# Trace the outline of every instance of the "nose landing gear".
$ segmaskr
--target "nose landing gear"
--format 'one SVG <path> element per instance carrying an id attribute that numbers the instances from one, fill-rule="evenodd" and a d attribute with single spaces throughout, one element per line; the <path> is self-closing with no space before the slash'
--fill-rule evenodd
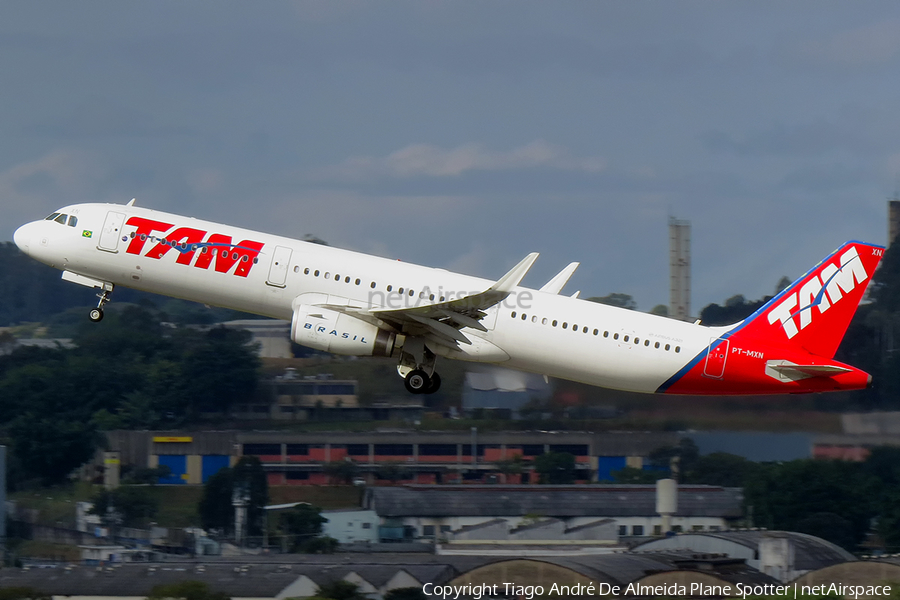
<path id="1" fill-rule="evenodd" d="M 101 293 L 97 295 L 99 299 L 98 306 L 90 311 L 89 318 L 92 322 L 98 322 L 102 320 L 104 315 L 103 306 L 110 301 L 112 292 L 114 288 L 114 284 L 108 283 L 104 283 Z"/>

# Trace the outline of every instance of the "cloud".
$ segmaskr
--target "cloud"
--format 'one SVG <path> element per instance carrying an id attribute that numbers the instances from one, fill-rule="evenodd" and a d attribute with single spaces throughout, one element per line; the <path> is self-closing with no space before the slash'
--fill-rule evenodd
<path id="1" fill-rule="evenodd" d="M 324 168 L 317 174 L 326 178 L 349 179 L 362 179 L 388 177 L 405 179 L 419 177 L 455 177 L 471 171 L 502 171 L 537 168 L 595 173 L 605 170 L 608 162 L 602 157 L 595 156 L 581 158 L 573 156 L 565 147 L 549 143 L 543 140 L 536 140 L 528 144 L 506 151 L 492 151 L 477 143 L 470 143 L 447 149 L 430 144 L 412 144 L 383 157 L 368 156 L 352 157 L 335 166 Z"/>
<path id="2" fill-rule="evenodd" d="M 0 172 L 0 197 L 3 201 L 5 221 L 9 229 L 4 233 L 10 236 L 11 230 L 25 222 L 42 217 L 53 209 L 69 204 L 87 200 L 98 201 L 93 195 L 96 189 L 96 182 L 104 176 L 103 168 L 98 167 L 94 158 L 82 151 L 55 149 L 33 160 L 18 163 Z"/>
<path id="3" fill-rule="evenodd" d="M 800 44 L 799 49 L 801 57 L 814 62 L 824 62 L 850 68 L 875 67 L 891 62 L 900 55 L 900 19 L 890 19 L 836 33 L 822 40 L 807 41 Z"/>

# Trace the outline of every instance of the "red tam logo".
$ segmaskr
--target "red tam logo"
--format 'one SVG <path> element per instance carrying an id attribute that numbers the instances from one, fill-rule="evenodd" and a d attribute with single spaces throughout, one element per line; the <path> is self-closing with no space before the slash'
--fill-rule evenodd
<path id="1" fill-rule="evenodd" d="M 207 269 L 214 263 L 215 272 L 227 273 L 237 265 L 234 271 L 235 276 L 247 277 L 253 265 L 258 262 L 258 256 L 264 245 L 260 242 L 245 240 L 233 245 L 231 236 L 213 233 L 208 236 L 206 231 L 187 227 L 180 227 L 168 233 L 173 226 L 172 224 L 141 217 L 130 217 L 125 224 L 134 226 L 136 230 L 130 234 L 131 240 L 125 253 L 141 255 L 148 240 L 154 244 L 143 256 L 147 258 L 160 259 L 172 250 L 178 252 L 177 264 L 189 265 L 193 262 L 193 267 Z M 155 233 L 164 234 L 158 237 Z"/>

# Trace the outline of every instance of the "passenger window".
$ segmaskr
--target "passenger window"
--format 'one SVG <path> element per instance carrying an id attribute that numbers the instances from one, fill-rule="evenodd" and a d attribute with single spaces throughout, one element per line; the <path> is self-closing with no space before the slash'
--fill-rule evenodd
<path id="1" fill-rule="evenodd" d="M 223 250 L 221 254 L 221 255 L 223 258 L 227 258 L 228 256 L 228 252 L 227 250 Z M 162 242 L 165 244 L 165 241 Z"/>
<path id="2" fill-rule="evenodd" d="M 241 258 L 241 262 L 247 262 L 249 259 L 247 255 L 243 255 Z M 294 268 L 297 269 L 297 267 Z"/>
<path id="3" fill-rule="evenodd" d="M 667 344 L 665 346 L 665 351 L 669 351 L 670 350 L 670 346 L 671 345 Z"/>
<path id="4" fill-rule="evenodd" d="M 527 316 L 524 312 L 521 316 L 521 320 L 523 320 L 523 321 L 527 319 Z"/>
<path id="5" fill-rule="evenodd" d="M 543 318 L 542 321 L 542 325 L 546 325 L 548 324 L 548 320 L 547 318 Z"/>
<path id="6" fill-rule="evenodd" d="M 579 331 L 578 330 L 578 326 L 577 324 L 573 324 L 572 329 L 575 332 Z"/>
<path id="7" fill-rule="evenodd" d="M 355 280 L 355 285 L 359 286 L 361 282 L 362 281 L 358 278 L 356 279 Z"/>
<path id="8" fill-rule="evenodd" d="M 408 292 L 408 296 L 410 297 L 413 297 L 415 293 L 414 290 L 410 289 Z"/>
<path id="9" fill-rule="evenodd" d="M 398 287 L 398 292 L 401 296 L 404 293 L 404 289 L 405 288 L 401 287 L 399 289 Z"/>
<path id="10" fill-rule="evenodd" d="M 680 348 L 681 350 L 680 346 L 676 346 L 675 348 L 675 352 L 678 353 L 680 353 Z"/>
<path id="11" fill-rule="evenodd" d="M 511 314 L 512 319 L 513 318 L 516 318 L 517 314 L 516 310 L 515 312 L 514 310 Z"/>
<path id="12" fill-rule="evenodd" d="M 68 219 L 68 226 L 72 227 L 76 227 L 78 219 L 74 215 L 70 215 Z"/>
<path id="13" fill-rule="evenodd" d="M 55 219 L 54 220 L 59 223 L 64 224 L 65 224 L 67 219 L 67 215 L 63 214 L 59 214 L 59 216 Z"/>
<path id="14" fill-rule="evenodd" d="M 375 290 L 376 284 L 374 281 L 370 283 L 370 288 Z"/>
<path id="15" fill-rule="evenodd" d="M 615 340 L 618 340 L 619 336 L 618 332 L 617 334 L 616 332 L 613 336 L 614 341 Z"/>
<path id="16" fill-rule="evenodd" d="M 336 274 L 334 278 L 334 280 L 339 283 L 341 278 L 339 274 Z"/>
<path id="17" fill-rule="evenodd" d="M 350 283 L 350 278 L 351 277 L 347 276 L 345 278 L 345 283 Z"/>
<path id="18" fill-rule="evenodd" d="M 314 276 L 317 277 L 318 277 L 320 273 L 319 270 L 315 270 L 314 272 Z"/>
<path id="19" fill-rule="evenodd" d="M 637 337 L 634 338 L 634 343 L 637 344 L 641 343 L 640 342 L 640 339 Z"/>
<path id="20" fill-rule="evenodd" d="M 295 273 L 299 273 L 299 266 L 294 266 L 293 270 Z"/>
<path id="21" fill-rule="evenodd" d="M 624 342 L 628 342 L 630 337 L 629 335 L 625 335 L 623 339 Z"/>
<path id="22" fill-rule="evenodd" d="M 646 339 L 645 339 L 644 343 L 645 347 L 648 347 L 650 343 L 650 341 Z"/>
<path id="23" fill-rule="evenodd" d="M 567 322 L 563 322 L 562 327 L 563 329 L 567 329 L 567 324 L 568 326 Z"/>
<path id="24" fill-rule="evenodd" d="M 557 327 L 558 322 L 557 320 L 553 320 L 552 323 L 552 327 Z"/>
<path id="25" fill-rule="evenodd" d="M 305 268 L 304 270 L 304 274 L 307 275 L 310 273 L 310 269 L 309 268 Z"/>
<path id="26" fill-rule="evenodd" d="M 392 285 L 388 285 L 386 289 L 389 292 L 393 291 L 392 290 Z"/>
<path id="27" fill-rule="evenodd" d="M 583 333 L 588 333 L 588 327 L 584 326 L 586 327 L 583 327 Z"/>
<path id="28" fill-rule="evenodd" d="M 532 316 L 532 323 L 537 323 L 537 318 L 536 316 Z"/>
<path id="29" fill-rule="evenodd" d="M 433 294 L 431 294 L 429 298 L 432 301 L 436 300 L 435 299 L 435 295 Z"/>
<path id="30" fill-rule="evenodd" d="M 655 342 L 654 346 L 656 349 L 660 348 L 660 344 L 659 342 Z"/>
<path id="31" fill-rule="evenodd" d="M 609 333 L 608 331 L 604 331 L 603 336 L 604 338 L 608 338 L 609 337 Z"/>
<path id="32" fill-rule="evenodd" d="M 331 275 L 330 276 L 330 272 L 325 272 L 324 274 L 324 278 L 326 279 L 330 279 Z"/>
<path id="33" fill-rule="evenodd" d="M 593 335 L 596 336 L 599 334 L 599 330 L 595 328 L 593 331 Z"/>

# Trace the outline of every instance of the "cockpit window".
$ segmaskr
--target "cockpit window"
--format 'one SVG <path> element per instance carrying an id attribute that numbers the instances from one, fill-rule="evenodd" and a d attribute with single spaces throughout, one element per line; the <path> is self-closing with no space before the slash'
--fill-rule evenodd
<path id="1" fill-rule="evenodd" d="M 54 220 L 62 224 L 65 224 L 67 219 L 67 215 L 63 214 L 59 214 L 59 216 L 55 219 Z"/>
<path id="2" fill-rule="evenodd" d="M 45 218 L 45 220 L 51 221 L 56 219 L 59 215 L 61 213 L 55 212 Z"/>
<path id="3" fill-rule="evenodd" d="M 73 227 L 77 226 L 77 217 L 71 214 L 68 218 L 68 226 Z"/>

